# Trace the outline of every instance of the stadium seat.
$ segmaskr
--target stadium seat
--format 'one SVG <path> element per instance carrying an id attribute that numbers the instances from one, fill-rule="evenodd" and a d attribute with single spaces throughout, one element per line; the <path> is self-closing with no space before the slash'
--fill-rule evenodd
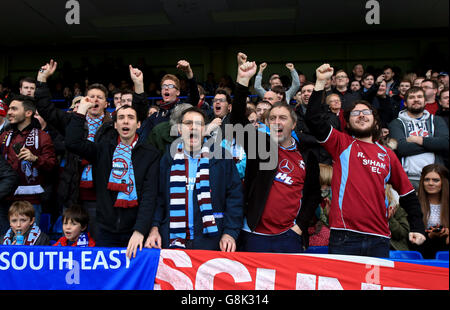
<path id="1" fill-rule="evenodd" d="M 420 252 L 416 251 L 390 251 L 390 255 L 389 258 L 394 259 L 409 259 L 422 260 L 423 258 L 422 254 Z"/>
<path id="2" fill-rule="evenodd" d="M 449 258 L 449 251 L 438 251 L 435 258 L 438 260 L 447 260 L 448 262 Z"/>
<path id="3" fill-rule="evenodd" d="M 41 230 L 42 231 L 47 234 L 50 232 L 51 226 L 51 214 L 47 213 L 41 213 L 39 227 Z"/>
<path id="4" fill-rule="evenodd" d="M 311 253 L 324 254 L 328 254 L 328 246 L 311 246 L 307 248 L 304 253 Z"/>

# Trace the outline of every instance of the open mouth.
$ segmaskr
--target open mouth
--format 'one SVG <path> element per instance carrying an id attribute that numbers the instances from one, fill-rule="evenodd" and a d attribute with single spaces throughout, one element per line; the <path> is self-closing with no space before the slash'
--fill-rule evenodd
<path id="1" fill-rule="evenodd" d="M 122 131 L 124 134 L 128 134 L 130 132 L 130 128 L 126 127 L 124 127 L 123 126 Z"/>

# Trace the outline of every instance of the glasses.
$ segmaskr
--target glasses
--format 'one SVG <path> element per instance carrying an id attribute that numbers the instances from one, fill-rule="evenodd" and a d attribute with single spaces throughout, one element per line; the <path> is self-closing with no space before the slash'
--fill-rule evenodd
<path id="1" fill-rule="evenodd" d="M 183 121 L 182 124 L 188 127 L 193 127 L 195 125 L 196 127 L 200 127 L 204 126 L 204 123 L 200 121 L 195 121 L 195 122 L 191 120 L 186 120 L 188 121 Z"/>
<path id="2" fill-rule="evenodd" d="M 163 89 L 174 89 L 172 88 L 178 89 L 174 84 L 162 84 L 161 87 Z"/>
<path id="3" fill-rule="evenodd" d="M 350 115 L 353 116 L 358 116 L 362 113 L 364 115 L 372 115 L 372 110 L 366 109 L 362 110 L 354 110 L 350 112 Z"/>
<path id="4" fill-rule="evenodd" d="M 346 76 L 340 75 L 342 76 L 336 76 L 336 79 L 345 79 L 348 77 Z"/>
<path id="5" fill-rule="evenodd" d="M 227 102 L 226 98 L 217 98 L 213 99 L 213 101 L 214 103 L 219 102 Z"/>

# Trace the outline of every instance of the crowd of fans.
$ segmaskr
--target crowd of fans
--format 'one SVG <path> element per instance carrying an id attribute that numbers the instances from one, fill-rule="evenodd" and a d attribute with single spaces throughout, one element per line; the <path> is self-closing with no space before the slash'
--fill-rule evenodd
<path id="1" fill-rule="evenodd" d="M 223 77 L 218 83 L 211 72 L 205 82 L 198 82 L 188 61 L 180 60 L 176 65 L 179 75 L 144 76 L 149 70 L 143 63 L 106 75 L 118 77 L 111 82 L 94 76 L 80 83 L 64 65 L 55 84 L 51 80 L 58 68 L 57 62 L 52 60 L 40 67 L 35 76 L 21 79 L 17 92 L 0 84 L 0 243 L 17 245 L 18 235 L 24 235 L 23 244 L 67 246 L 104 246 L 127 247 L 127 256 L 136 255 L 137 248 L 148 247 L 291 253 L 300 253 L 310 246 L 329 246 L 329 253 L 387 257 L 390 250 L 419 250 L 427 258 L 433 258 L 437 251 L 449 249 L 448 143 L 449 75 L 444 71 L 410 72 L 401 76 L 396 67 L 369 68 L 357 63 L 350 72 L 325 64 L 317 68 L 315 76 L 305 76 L 291 63 L 286 64 L 286 72 L 263 76 L 269 64 L 248 61 L 246 54 L 237 55 L 237 78 Z M 51 227 L 43 232 L 41 214 L 51 214 Z M 276 152 L 253 151 L 260 142 Z M 244 127 L 246 138 L 241 141 L 236 137 Z M 234 126 L 234 135 L 226 135 L 227 126 Z M 346 243 L 347 239 L 357 242 L 358 247 Z M 273 159 L 276 165 L 264 169 Z M 369 250 L 362 245 L 369 240 Z"/>

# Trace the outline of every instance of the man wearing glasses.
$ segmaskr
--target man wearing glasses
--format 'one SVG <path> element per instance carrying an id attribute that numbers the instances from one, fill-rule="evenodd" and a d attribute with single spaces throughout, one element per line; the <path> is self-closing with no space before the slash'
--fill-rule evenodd
<path id="1" fill-rule="evenodd" d="M 325 63 L 316 70 L 317 78 L 314 91 L 309 100 L 306 116 L 307 123 L 312 132 L 333 158 L 332 201 L 329 217 L 331 230 L 329 242 L 329 254 L 358 255 L 380 257 L 389 257 L 389 240 L 391 235 L 388 223 L 388 207 L 386 203 L 385 188 L 388 182 L 400 194 L 400 203 L 407 212 L 410 228 L 409 241 L 420 245 L 425 240 L 421 209 L 415 191 L 394 152 L 378 143 L 381 128 L 379 118 L 368 102 L 361 100 L 356 101 L 343 111 L 347 124 L 347 134 L 338 131 L 333 128 L 324 120 L 321 109 L 322 100 L 324 100 L 324 87 L 327 79 L 331 77 L 334 69 Z"/>
<path id="2" fill-rule="evenodd" d="M 243 196 L 242 185 L 236 168 L 232 159 L 227 159 L 224 154 L 221 159 L 211 155 L 213 151 L 210 147 L 211 143 L 205 141 L 205 113 L 197 107 L 192 107 L 183 111 L 178 126 L 179 138 L 172 143 L 170 152 L 166 152 L 160 163 L 160 190 L 158 196 L 158 206 L 155 212 L 153 226 L 145 244 L 148 248 L 174 248 L 216 250 L 233 253 L 236 249 L 236 241 L 243 223 Z"/>
<path id="3" fill-rule="evenodd" d="M 332 92 L 339 95 L 340 98 L 342 103 L 342 107 L 345 109 L 347 107 L 356 100 L 361 99 L 359 92 L 354 92 L 348 87 L 349 83 L 349 79 L 347 73 L 343 70 L 339 70 L 338 72 L 337 70 L 335 77 L 336 83 L 336 87 L 332 89 Z"/>
<path id="4" fill-rule="evenodd" d="M 160 104 L 159 103 L 160 108 L 158 112 L 152 114 L 149 118 L 143 125 L 146 133 L 152 130 L 158 123 L 169 121 L 170 119 L 170 115 L 176 105 L 184 102 L 180 100 L 180 81 L 177 76 L 170 74 L 166 74 L 161 80 L 160 87 L 161 85 L 161 92 L 162 100 Z M 196 106 L 200 98 L 197 83 L 192 69 L 189 63 L 185 60 L 180 60 L 177 64 L 177 69 L 181 70 L 186 75 L 189 89 L 189 98 L 183 103 L 188 103 Z"/>

